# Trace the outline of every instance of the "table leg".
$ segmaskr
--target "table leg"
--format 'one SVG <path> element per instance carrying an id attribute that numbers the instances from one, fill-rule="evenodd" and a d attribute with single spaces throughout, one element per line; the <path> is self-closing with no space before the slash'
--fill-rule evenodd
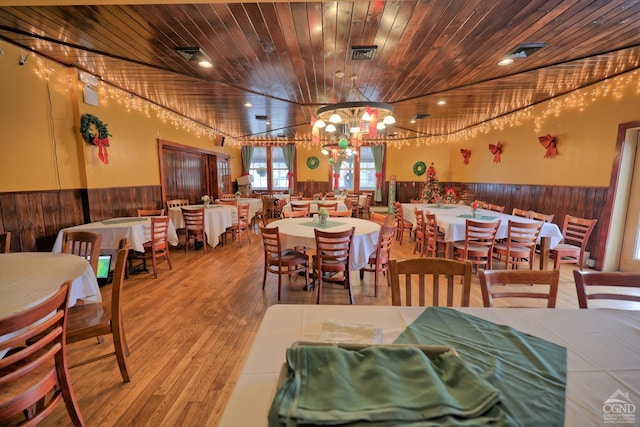
<path id="1" fill-rule="evenodd" d="M 548 266 L 549 253 L 550 247 L 550 237 L 541 237 L 540 242 L 540 251 L 539 270 L 546 270 Z"/>

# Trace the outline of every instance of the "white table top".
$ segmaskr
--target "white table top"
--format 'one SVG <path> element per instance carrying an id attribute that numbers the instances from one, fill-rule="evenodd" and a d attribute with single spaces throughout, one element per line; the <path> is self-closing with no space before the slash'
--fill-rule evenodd
<path id="1" fill-rule="evenodd" d="M 336 232 L 348 231 L 351 227 L 356 227 L 355 234 L 352 243 L 350 258 L 350 266 L 351 270 L 358 270 L 366 266 L 369 256 L 375 252 L 378 242 L 380 227 L 379 225 L 371 221 L 355 218 L 335 217 L 337 218 L 329 218 L 330 222 L 340 223 L 341 225 L 322 229 L 323 231 Z M 313 218 L 289 218 L 271 222 L 266 226 L 271 228 L 275 227 L 279 228 L 280 239 L 283 248 L 292 248 L 300 246 L 311 248 L 315 248 L 315 235 L 313 226 L 303 225 L 305 223 L 313 223 Z"/>
<path id="2" fill-rule="evenodd" d="M 237 217 L 237 209 L 235 206 L 223 205 L 217 205 L 213 204 L 205 208 L 205 229 L 207 236 L 207 243 L 211 246 L 215 248 L 220 241 L 219 236 L 225 232 L 227 228 L 231 226 Z M 184 219 L 182 214 L 181 207 L 171 207 L 168 212 L 169 217 L 176 228 L 184 228 Z M 186 209 L 196 209 L 205 207 L 204 205 L 191 205 L 182 207 Z"/>
<path id="3" fill-rule="evenodd" d="M 410 204 L 402 204 L 404 218 L 412 223 L 415 228 L 416 222 L 414 208 L 435 214 L 439 229 L 444 232 L 445 241 L 461 241 L 465 239 L 465 230 L 466 218 L 459 215 L 471 215 L 472 211 L 471 207 L 464 205 L 444 205 L 439 208 L 431 204 Z M 486 219 L 487 222 L 499 219 L 501 222 L 496 235 L 496 239 L 502 239 L 507 237 L 508 227 L 508 220 L 526 223 L 538 222 L 538 221 L 484 209 L 477 209 L 482 216 L 493 217 L 494 219 Z M 545 237 L 549 237 L 549 247 L 552 249 L 558 245 L 562 240 L 562 234 L 558 226 L 553 223 L 544 222 L 540 234 L 539 238 Z M 473 219 L 480 221 L 486 221 L 483 219 Z"/>
<path id="4" fill-rule="evenodd" d="M 61 252 L 62 248 L 62 236 L 64 231 L 90 231 L 103 234 L 101 249 L 118 249 L 119 241 L 123 238 L 127 238 L 131 249 L 140 252 L 144 252 L 144 243 L 151 241 L 151 226 L 150 217 L 124 217 L 120 218 L 114 218 L 66 228 L 60 230 L 53 247 L 52 252 Z M 174 225 L 170 219 L 168 231 L 168 242 L 175 247 L 179 242 Z"/>
<path id="5" fill-rule="evenodd" d="M 619 390 L 629 394 L 629 398 L 636 406 L 640 400 L 640 312 L 616 310 L 585 310 L 485 308 L 459 308 L 464 312 L 498 324 L 504 324 L 567 348 L 567 374 L 565 426 L 603 425 L 603 403 Z M 330 319 L 342 323 L 354 323 L 382 328 L 382 343 L 392 343 L 408 325 L 418 317 L 425 308 L 418 307 L 298 305 L 275 305 L 268 308 L 244 366 L 222 416 L 219 426 L 266 426 L 268 412 L 275 394 L 279 373 L 284 362 L 286 348 L 296 341 L 321 341 L 320 334 L 323 323 Z"/>
<path id="6" fill-rule="evenodd" d="M 236 201 L 240 204 L 249 204 L 249 218 L 252 219 L 257 213 L 261 213 L 263 209 L 262 198 L 240 198 Z M 216 201 L 220 201 L 217 198 Z"/>
<path id="7" fill-rule="evenodd" d="M 96 277 L 89 263 L 81 257 L 75 255 L 58 253 L 28 252 L 0 254 L 0 317 L 11 315 L 33 306 L 44 300 L 58 290 L 65 281 L 72 280 L 69 302 L 69 306 L 74 306 L 79 298 L 89 302 L 101 302 L 101 296 Z"/>

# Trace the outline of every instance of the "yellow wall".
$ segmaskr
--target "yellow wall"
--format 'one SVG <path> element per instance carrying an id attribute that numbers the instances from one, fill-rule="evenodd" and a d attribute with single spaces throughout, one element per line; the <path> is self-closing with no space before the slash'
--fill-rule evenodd
<path id="1" fill-rule="evenodd" d="M 0 58 L 0 94 L 2 101 L 0 105 L 0 191 L 24 191 L 81 188 L 98 188 L 128 186 L 160 185 L 157 138 L 231 155 L 232 180 L 241 174 L 241 160 L 238 148 L 215 146 L 211 136 L 198 136 L 196 125 L 186 129 L 179 124 L 158 118 L 159 109 L 144 101 L 130 98 L 124 93 L 100 83 L 100 106 L 95 107 L 82 102 L 82 87 L 75 70 L 64 68 L 31 54 L 24 66 L 18 65 L 19 49 L 8 43 L 0 42 L 5 55 Z M 87 113 L 98 117 L 107 127 L 110 134 L 109 164 L 105 165 L 98 160 L 98 147 L 83 141 L 80 135 L 80 116 Z M 50 69 L 48 80 L 37 74 Z"/>

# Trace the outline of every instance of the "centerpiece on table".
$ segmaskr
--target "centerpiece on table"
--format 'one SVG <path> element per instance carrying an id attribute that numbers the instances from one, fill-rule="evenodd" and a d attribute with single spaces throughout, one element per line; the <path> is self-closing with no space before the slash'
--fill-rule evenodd
<path id="1" fill-rule="evenodd" d="M 201 197 L 201 199 L 204 203 L 205 208 L 206 207 L 209 207 L 212 201 L 211 196 L 207 195 L 205 195 Z"/>
<path id="2" fill-rule="evenodd" d="M 243 194 L 239 191 L 236 191 L 235 195 L 236 199 L 240 199 L 242 195 Z"/>
<path id="3" fill-rule="evenodd" d="M 328 210 L 325 208 L 320 208 L 320 209 L 318 213 L 320 224 L 321 225 L 326 225 L 329 215 Z"/>
<path id="4" fill-rule="evenodd" d="M 479 215 L 478 208 L 479 206 L 477 201 L 474 201 L 471 206 L 472 210 L 473 217 L 475 218 L 479 218 L 480 214 Z"/>

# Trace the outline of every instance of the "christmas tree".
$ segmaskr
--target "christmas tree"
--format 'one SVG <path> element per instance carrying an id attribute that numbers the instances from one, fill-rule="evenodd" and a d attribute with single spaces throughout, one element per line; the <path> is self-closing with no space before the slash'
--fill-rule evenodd
<path id="1" fill-rule="evenodd" d="M 421 199 L 426 201 L 428 203 L 437 203 L 441 201 L 443 190 L 441 185 L 438 180 L 436 171 L 433 161 L 426 171 L 427 175 L 425 185 L 421 192 Z"/>

